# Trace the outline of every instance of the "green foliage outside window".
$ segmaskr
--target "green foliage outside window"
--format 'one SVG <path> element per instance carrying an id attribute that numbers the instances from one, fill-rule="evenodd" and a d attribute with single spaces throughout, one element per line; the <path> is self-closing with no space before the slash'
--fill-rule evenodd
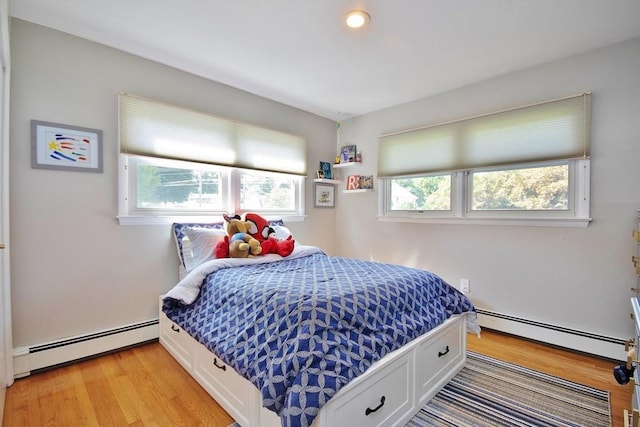
<path id="1" fill-rule="evenodd" d="M 469 172 L 471 176 L 471 210 L 481 211 L 502 210 L 569 210 L 569 168 L 568 164 L 550 166 L 521 168 L 492 171 L 475 171 Z M 451 209 L 452 174 L 391 179 L 391 210 L 406 211 L 442 211 Z"/>
<path id="2" fill-rule="evenodd" d="M 450 210 L 451 175 L 441 175 L 439 176 L 429 176 L 412 178 L 396 179 L 392 180 L 392 199 L 393 201 L 392 210 Z"/>
<path id="3" fill-rule="evenodd" d="M 472 210 L 565 210 L 569 209 L 568 178 L 568 165 L 554 166 L 473 173 L 472 180 Z"/>

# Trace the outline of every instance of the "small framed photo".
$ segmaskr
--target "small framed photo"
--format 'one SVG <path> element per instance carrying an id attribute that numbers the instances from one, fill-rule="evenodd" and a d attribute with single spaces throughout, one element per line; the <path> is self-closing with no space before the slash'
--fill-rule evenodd
<path id="1" fill-rule="evenodd" d="M 314 194 L 315 194 L 314 201 L 314 207 L 321 208 L 331 208 L 335 207 L 335 187 L 331 184 L 315 183 Z"/>
<path id="2" fill-rule="evenodd" d="M 360 176 L 359 181 L 359 188 L 362 189 L 373 189 L 373 178 L 372 174 L 367 176 Z"/>
<path id="3" fill-rule="evenodd" d="M 349 146 L 345 146 L 341 147 L 340 159 L 340 163 L 348 163 L 355 162 L 356 156 L 356 145 L 347 145 Z"/>
<path id="4" fill-rule="evenodd" d="M 102 149 L 102 131 L 100 130 L 40 121 L 31 120 L 31 168 L 103 173 Z"/>
<path id="5" fill-rule="evenodd" d="M 325 174 L 323 170 L 317 170 L 316 173 L 317 178 L 319 179 L 323 179 L 325 178 Z"/>
<path id="6" fill-rule="evenodd" d="M 332 179 L 332 175 L 331 164 L 327 162 L 320 161 L 320 168 L 324 174 L 324 178 L 328 179 Z"/>

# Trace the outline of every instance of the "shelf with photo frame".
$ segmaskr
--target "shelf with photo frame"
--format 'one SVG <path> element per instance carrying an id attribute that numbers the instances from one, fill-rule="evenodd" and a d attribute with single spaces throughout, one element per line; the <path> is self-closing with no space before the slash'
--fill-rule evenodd
<path id="1" fill-rule="evenodd" d="M 316 177 L 314 180 L 315 183 L 339 184 L 340 182 L 334 174 L 332 170 L 332 166 L 330 162 L 319 161 L 319 168 L 316 172 Z"/>
<path id="2" fill-rule="evenodd" d="M 373 175 L 349 175 L 346 179 L 346 187 L 343 191 L 343 193 L 359 193 L 372 192 L 374 191 L 373 180 Z"/>
<path id="3" fill-rule="evenodd" d="M 356 145 L 348 145 L 340 147 L 340 153 L 336 157 L 336 161 L 333 165 L 334 168 L 343 168 L 352 166 L 357 165 L 361 165 L 361 153 L 357 152 L 357 148 Z"/>

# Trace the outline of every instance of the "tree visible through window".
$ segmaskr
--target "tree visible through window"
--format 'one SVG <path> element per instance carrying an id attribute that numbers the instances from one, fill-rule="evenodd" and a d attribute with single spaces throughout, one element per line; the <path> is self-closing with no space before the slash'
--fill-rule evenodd
<path id="1" fill-rule="evenodd" d="M 450 210 L 451 206 L 451 174 L 443 175 L 393 179 L 391 191 L 391 210 Z"/>
<path id="2" fill-rule="evenodd" d="M 471 174 L 472 197 L 471 210 L 569 210 L 569 169 L 568 164 L 561 165 L 530 168 L 475 172 Z"/>
<path id="3" fill-rule="evenodd" d="M 502 211 L 514 212 L 518 211 L 525 212 L 541 211 L 546 212 L 566 212 L 571 210 L 571 160 L 537 165 L 516 165 L 508 167 L 452 172 L 444 174 L 397 178 L 387 178 L 388 194 L 386 200 L 389 212 L 409 212 L 442 214 L 446 211 L 453 214 L 452 207 L 455 197 L 462 197 L 468 205 L 467 209 L 469 213 L 495 212 Z M 462 181 L 461 191 L 464 193 L 453 197 L 455 176 Z M 462 205 L 458 199 L 457 205 Z"/>

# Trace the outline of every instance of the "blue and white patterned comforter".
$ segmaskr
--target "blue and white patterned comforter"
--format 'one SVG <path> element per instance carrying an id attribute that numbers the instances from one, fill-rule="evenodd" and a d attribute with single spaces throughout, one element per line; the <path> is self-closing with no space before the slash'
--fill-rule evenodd
<path id="1" fill-rule="evenodd" d="M 466 313 L 471 330 L 477 329 L 474 307 L 467 298 L 436 275 L 422 270 L 400 266 L 328 256 L 317 248 L 298 246 L 288 258 L 260 257 L 250 260 L 212 260 L 197 268 L 165 296 L 163 310 L 167 316 L 257 387 L 262 394 L 262 405 L 274 411 L 281 417 L 283 426 L 309 426 L 322 406 L 342 387 L 365 371 L 373 362 L 437 326 L 453 315 Z M 200 292 L 193 302 L 190 297 L 182 301 L 185 289 L 191 289 L 192 296 L 194 285 Z"/>

